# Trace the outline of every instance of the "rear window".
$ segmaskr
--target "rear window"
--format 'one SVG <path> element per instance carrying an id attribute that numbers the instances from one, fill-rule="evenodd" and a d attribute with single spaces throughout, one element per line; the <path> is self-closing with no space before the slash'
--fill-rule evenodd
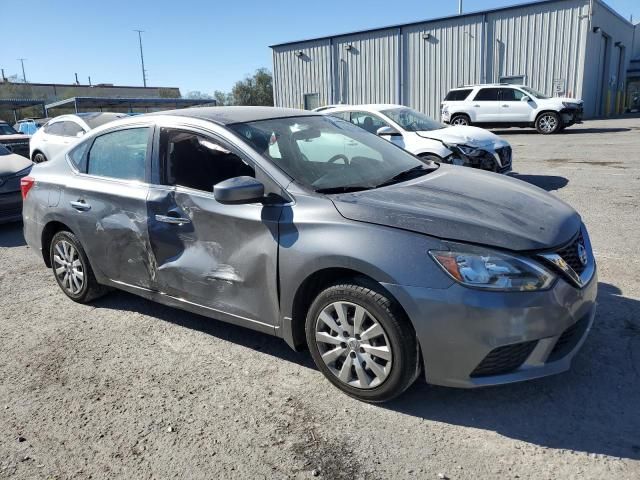
<path id="1" fill-rule="evenodd" d="M 449 92 L 445 98 L 445 101 L 462 101 L 466 99 L 469 95 L 471 93 L 472 89 L 464 89 L 460 90 L 453 90 Z"/>

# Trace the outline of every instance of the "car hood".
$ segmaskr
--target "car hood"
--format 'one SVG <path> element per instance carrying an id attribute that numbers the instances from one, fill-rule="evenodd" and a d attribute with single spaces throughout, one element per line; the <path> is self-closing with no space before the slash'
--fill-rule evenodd
<path id="1" fill-rule="evenodd" d="M 32 161 L 20 155 L 14 154 L 10 154 L 6 155 L 0 155 L 0 177 L 2 177 L 14 174 L 27 168 L 32 165 Z"/>
<path id="2" fill-rule="evenodd" d="M 519 180 L 470 168 L 441 165 L 438 170 L 415 180 L 372 190 L 335 195 L 331 197 L 339 213 L 348 219 L 398 228 L 450 240 L 479 244 L 516 251 L 526 251 L 552 248 L 568 242 L 579 229 L 581 221 L 579 215 L 567 204 L 543 190 Z"/>
<path id="3" fill-rule="evenodd" d="M 460 145 L 468 145 L 474 147 L 482 147 L 491 146 L 495 148 L 509 144 L 497 135 L 487 130 L 481 128 L 470 126 L 453 126 L 451 127 L 428 131 L 420 131 L 416 133 L 419 137 L 436 139 L 448 144 Z"/>

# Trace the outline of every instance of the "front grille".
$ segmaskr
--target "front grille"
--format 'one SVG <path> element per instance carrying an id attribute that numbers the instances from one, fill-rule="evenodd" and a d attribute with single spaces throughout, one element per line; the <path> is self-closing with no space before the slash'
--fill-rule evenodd
<path id="1" fill-rule="evenodd" d="M 506 169 L 511 166 L 512 160 L 512 150 L 510 146 L 507 146 L 496 149 L 496 153 L 497 153 L 500 159 L 503 169 Z"/>
<path id="2" fill-rule="evenodd" d="M 547 360 L 548 362 L 552 362 L 561 359 L 573 350 L 584 334 L 588 326 L 589 320 L 589 315 L 586 315 L 567 328 L 562 334 L 554 346 L 554 347 Z"/>
<path id="3" fill-rule="evenodd" d="M 516 344 L 498 347 L 491 351 L 474 370 L 470 376 L 473 377 L 479 377 L 503 374 L 511 372 L 519 368 L 532 352 L 537 344 L 537 340 L 525 342 Z"/>
<path id="4" fill-rule="evenodd" d="M 586 267 L 580 259 L 579 252 L 580 245 L 584 248 L 584 239 L 581 231 L 577 238 L 572 243 L 556 252 L 578 275 L 582 274 Z"/>

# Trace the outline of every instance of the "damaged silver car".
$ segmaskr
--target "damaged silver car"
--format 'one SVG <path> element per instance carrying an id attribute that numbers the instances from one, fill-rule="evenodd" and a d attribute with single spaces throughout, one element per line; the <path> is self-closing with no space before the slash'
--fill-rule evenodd
<path id="1" fill-rule="evenodd" d="M 400 148 L 346 121 L 304 111 L 257 107 L 190 108 L 120 120 L 91 131 L 72 150 L 36 167 L 22 182 L 24 229 L 27 243 L 42 256 L 65 295 L 78 302 L 90 302 L 112 286 L 158 302 L 280 337 L 295 349 L 308 348 L 319 370 L 336 386 L 353 397 L 372 402 L 386 401 L 405 391 L 421 373 L 432 384 L 468 388 L 532 379 L 565 371 L 589 332 L 595 315 L 597 286 L 596 267 L 587 231 L 576 212 L 556 197 L 518 180 L 474 170 L 421 161 Z"/>

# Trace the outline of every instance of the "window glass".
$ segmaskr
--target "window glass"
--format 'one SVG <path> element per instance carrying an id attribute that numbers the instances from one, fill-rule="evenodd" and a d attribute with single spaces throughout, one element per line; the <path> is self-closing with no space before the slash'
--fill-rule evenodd
<path id="1" fill-rule="evenodd" d="M 228 125 L 229 128 L 248 141 L 259 154 L 282 170 L 295 180 L 316 190 L 327 193 L 347 189 L 365 189 L 376 188 L 393 181 L 400 181 L 410 179 L 406 175 L 424 175 L 437 168 L 436 164 L 425 163 L 397 146 L 350 123 L 328 115 L 324 116 L 296 117 L 266 120 Z M 275 139 L 281 155 L 281 159 L 273 159 L 268 155 L 269 143 Z"/>
<path id="2" fill-rule="evenodd" d="M 63 122 L 54 122 L 56 123 L 52 123 L 45 125 L 44 130 L 47 134 L 63 136 L 64 134 L 64 127 Z"/>
<path id="3" fill-rule="evenodd" d="M 87 173 L 94 175 L 129 180 L 135 180 L 144 181 L 149 128 L 145 127 L 122 130 L 107 133 L 96 138 L 93 143 L 89 152 Z"/>
<path id="4" fill-rule="evenodd" d="M 400 107 L 381 111 L 382 113 L 408 131 L 429 131 L 444 128 L 443 125 L 420 112 L 404 107 Z"/>
<path id="5" fill-rule="evenodd" d="M 472 89 L 464 89 L 460 90 L 453 90 L 448 93 L 444 100 L 447 101 L 462 101 L 466 99 L 469 95 L 471 93 Z"/>
<path id="6" fill-rule="evenodd" d="M 164 168 L 165 184 L 187 187 L 211 193 L 215 184 L 234 177 L 243 176 L 255 177 L 255 170 L 237 155 L 215 140 L 208 137 L 191 132 L 174 129 L 162 128 L 161 133 L 161 157 Z"/>
<path id="7" fill-rule="evenodd" d="M 84 129 L 81 126 L 74 122 L 68 121 L 64 121 L 66 122 L 62 122 L 64 135 L 66 136 L 73 137 L 77 137 L 78 133 L 84 133 Z"/>
<path id="8" fill-rule="evenodd" d="M 524 86 L 523 85 L 522 89 L 534 98 L 541 99 L 548 99 L 552 97 L 550 97 L 540 92 L 528 87 Z"/>
<path id="9" fill-rule="evenodd" d="M 91 142 L 83 142 L 69 152 L 69 159 L 79 172 L 86 173 L 86 153 Z"/>
<path id="10" fill-rule="evenodd" d="M 475 97 L 474 101 L 498 101 L 498 94 L 500 90 L 499 88 L 484 88 L 479 90 Z"/>
<path id="11" fill-rule="evenodd" d="M 388 126 L 390 125 L 378 117 L 370 113 L 360 111 L 356 111 L 351 113 L 351 123 L 352 123 L 362 128 L 371 133 L 376 134 L 378 129 L 382 127 Z"/>
<path id="12" fill-rule="evenodd" d="M 4 123 L 0 123 L 0 135 L 13 135 L 18 133 L 11 125 Z"/>

